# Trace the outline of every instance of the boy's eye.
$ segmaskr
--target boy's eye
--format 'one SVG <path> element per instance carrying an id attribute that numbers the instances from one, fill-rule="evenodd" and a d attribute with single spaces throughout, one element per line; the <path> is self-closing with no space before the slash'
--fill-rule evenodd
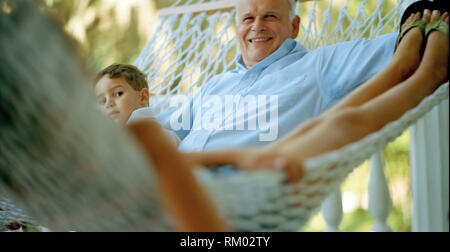
<path id="1" fill-rule="evenodd" d="M 117 91 L 116 93 L 115 91 L 115 96 L 118 97 L 122 96 L 124 92 L 122 91 Z"/>

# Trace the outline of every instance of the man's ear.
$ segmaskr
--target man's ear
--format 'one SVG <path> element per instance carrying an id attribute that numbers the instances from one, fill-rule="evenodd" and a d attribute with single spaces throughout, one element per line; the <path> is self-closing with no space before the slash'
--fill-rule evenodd
<path id="1" fill-rule="evenodd" d="M 299 16 L 296 16 L 292 22 L 293 29 L 291 34 L 291 38 L 294 39 L 296 39 L 298 35 L 300 27 L 300 24 L 301 20 Z"/>
<path id="2" fill-rule="evenodd" d="M 141 88 L 140 95 L 140 101 L 141 105 L 145 106 L 146 108 L 149 104 L 149 94 L 150 96 L 148 88 L 143 88 L 142 90 Z"/>

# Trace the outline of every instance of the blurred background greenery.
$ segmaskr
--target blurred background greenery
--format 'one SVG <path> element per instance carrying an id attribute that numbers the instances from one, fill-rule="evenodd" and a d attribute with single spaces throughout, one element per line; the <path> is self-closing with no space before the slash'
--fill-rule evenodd
<path id="1" fill-rule="evenodd" d="M 175 0 L 37 0 L 42 8 L 50 12 L 65 29 L 70 34 L 80 43 L 88 68 L 94 73 L 106 66 L 116 62 L 132 64 L 155 30 L 158 10 L 170 6 Z M 395 231 L 411 231 L 411 210 L 409 162 L 409 138 L 407 132 L 387 147 L 384 151 L 386 170 L 393 202 L 393 210 L 388 221 Z M 369 177 L 369 168 L 366 162 L 351 174 L 342 187 L 343 191 L 344 217 L 341 228 L 346 231 L 369 231 L 374 222 L 367 210 L 368 206 L 367 190 Z M 318 213 L 303 230 L 308 231 L 323 231 L 325 227 L 324 219 Z M 308 23 L 308 14 L 314 3 L 306 3 L 300 10 L 300 15 L 304 24 Z M 381 15 L 385 14 L 397 4 L 395 0 L 385 0 L 381 8 Z M 362 0 L 357 0 L 348 1 L 347 10 L 351 15 L 355 13 Z M 331 15 L 335 17 L 339 14 L 339 9 L 347 1 L 343 0 L 335 0 Z M 370 0 L 365 2 L 364 7 L 368 13 L 377 8 L 379 1 Z M 328 0 L 321 0 L 315 7 L 317 12 L 322 12 L 328 9 Z M 385 32 L 392 31 L 392 25 L 387 25 Z M 322 22 L 320 15 L 318 23 Z M 347 23 L 344 19 L 344 28 Z M 332 22 L 337 22 L 336 18 Z"/>

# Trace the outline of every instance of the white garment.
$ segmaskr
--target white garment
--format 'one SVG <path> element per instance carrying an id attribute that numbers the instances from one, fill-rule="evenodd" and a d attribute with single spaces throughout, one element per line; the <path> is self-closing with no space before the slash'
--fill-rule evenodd
<path id="1" fill-rule="evenodd" d="M 152 109 L 148 107 L 144 107 L 146 108 L 141 108 L 134 111 L 133 112 L 130 117 L 127 123 L 128 125 L 129 123 L 138 121 L 150 119 L 156 120 Z M 177 134 L 174 132 L 170 130 L 166 129 L 164 129 L 165 134 L 171 139 L 174 144 L 178 147 L 181 141 Z"/>

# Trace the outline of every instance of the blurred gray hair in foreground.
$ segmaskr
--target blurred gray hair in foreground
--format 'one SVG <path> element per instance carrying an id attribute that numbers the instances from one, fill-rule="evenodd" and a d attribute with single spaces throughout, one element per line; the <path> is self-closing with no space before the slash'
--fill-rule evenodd
<path id="1" fill-rule="evenodd" d="M 42 12 L 33 0 L 0 0 L 0 198 L 5 197 L 42 225 L 54 230 L 97 231 L 168 231 L 171 226 L 159 200 L 152 163 L 141 151 L 125 131 L 96 109 L 96 105 L 89 78 L 84 70 L 72 43 L 60 26 Z"/>

